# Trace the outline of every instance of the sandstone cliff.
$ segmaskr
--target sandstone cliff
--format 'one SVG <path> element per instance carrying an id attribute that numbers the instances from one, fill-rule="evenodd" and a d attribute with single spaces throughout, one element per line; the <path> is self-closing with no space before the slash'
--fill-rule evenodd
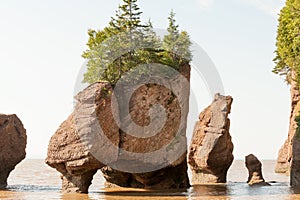
<path id="1" fill-rule="evenodd" d="M 293 144 L 293 154 L 291 167 L 290 180 L 290 185 L 291 185 L 293 189 L 295 189 L 299 190 L 300 188 L 300 135 L 298 135 L 299 133 L 294 137 Z"/>
<path id="2" fill-rule="evenodd" d="M 293 139 L 295 135 L 297 127 L 297 125 L 295 121 L 296 116 L 298 116 L 300 111 L 300 93 L 295 80 L 294 82 L 295 75 L 293 74 L 291 81 L 290 87 L 291 101 L 291 110 L 288 137 L 287 139 L 279 151 L 275 172 L 280 173 L 289 173 L 291 165 L 291 161 L 293 154 L 292 146 L 293 144 Z"/>

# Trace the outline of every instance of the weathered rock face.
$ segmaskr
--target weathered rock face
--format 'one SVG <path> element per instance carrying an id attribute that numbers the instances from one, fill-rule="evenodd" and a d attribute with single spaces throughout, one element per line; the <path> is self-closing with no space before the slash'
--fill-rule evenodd
<path id="1" fill-rule="evenodd" d="M 136 89 L 128 101 L 123 101 L 130 93 L 130 87 L 124 87 L 119 94 L 122 98 L 114 101 L 112 87 L 107 83 L 96 83 L 90 86 L 76 96 L 78 102 L 73 113 L 60 127 L 50 140 L 46 163 L 61 172 L 63 181 L 63 192 L 87 192 L 93 176 L 99 168 L 102 171 L 109 187 L 115 186 L 158 189 L 183 188 L 189 187 L 186 158 L 187 150 L 186 137 L 185 133 L 187 120 L 189 96 L 189 84 L 184 88 L 182 81 L 175 78 L 173 82 L 169 80 L 161 80 L 164 86 L 152 83 L 142 85 Z M 189 80 L 190 67 L 188 65 L 185 69 L 181 69 L 181 74 Z M 182 95 L 177 96 L 172 93 L 173 89 L 182 93 Z M 123 112 L 128 105 L 128 113 Z M 157 113 L 164 117 L 155 117 Z M 154 106 L 159 104 L 163 109 Z M 137 125 L 130 128 L 133 123 Z M 163 122 L 163 127 L 159 125 Z"/>
<path id="2" fill-rule="evenodd" d="M 257 158 L 257 157 L 252 154 L 251 154 L 245 157 L 245 164 L 248 170 L 249 174 L 247 183 L 250 185 L 268 185 L 270 184 L 266 183 L 263 177 L 262 172 L 262 164 Z"/>
<path id="3" fill-rule="evenodd" d="M 15 115 L 8 115 L 0 114 L 0 189 L 6 188 L 7 184 L 7 179 L 10 173 L 15 167 L 15 166 L 25 158 L 26 154 L 25 150 L 27 141 L 26 131 L 24 128 L 22 123 L 19 118 Z"/>
<path id="4" fill-rule="evenodd" d="M 184 156 L 177 166 L 169 166 L 165 168 L 153 172 L 143 173 L 131 173 L 121 172 L 113 169 L 107 166 L 102 168 L 101 170 L 106 180 L 106 187 L 110 188 L 113 187 L 129 187 L 133 188 L 160 189 L 174 189 L 187 188 L 190 186 L 188 176 L 186 172 L 187 170 L 187 166 L 185 157 Z"/>
<path id="5" fill-rule="evenodd" d="M 288 138 L 283 145 L 279 151 L 275 172 L 280 173 L 288 173 L 290 170 L 291 165 L 291 161 L 293 154 L 292 145 L 293 147 L 293 139 L 295 135 L 297 127 L 297 125 L 295 121 L 296 116 L 299 114 L 300 110 L 300 93 L 295 80 L 294 82 L 295 74 L 293 73 L 291 82 L 290 86 L 291 100 L 291 106 L 290 123 L 289 127 Z"/>
<path id="6" fill-rule="evenodd" d="M 120 130 L 120 142 L 119 146 L 122 151 L 131 152 L 124 154 L 120 153 L 118 157 L 118 165 L 123 165 L 123 167 L 137 172 L 135 173 L 126 173 L 111 169 L 110 167 L 103 168 L 102 171 L 106 178 L 108 186 L 117 185 L 125 187 L 148 188 L 156 189 L 183 188 L 189 187 L 189 182 L 187 172 L 187 164 L 186 159 L 187 149 L 185 132 L 187 112 L 183 115 L 184 119 L 184 123 L 181 127 L 181 113 L 185 109 L 181 109 L 177 99 L 168 89 L 163 86 L 152 84 L 144 85 L 137 89 L 132 96 L 129 103 L 129 115 L 124 116 L 120 115 L 123 126 L 128 127 L 128 124 L 133 122 L 142 127 L 146 127 L 151 123 L 149 112 L 154 104 L 164 106 L 166 113 L 166 121 L 161 129 L 156 128 L 160 121 L 152 122 L 151 128 L 144 128 L 142 131 L 133 129 L 126 131 Z M 174 148 L 181 149 L 181 153 L 173 160 L 173 156 L 168 154 L 168 148 L 171 148 L 174 136 L 179 132 Z M 147 157 L 148 152 L 159 152 L 152 155 Z M 154 130 L 157 130 L 154 135 L 149 134 Z M 139 132 L 138 136 L 132 134 L 135 133 Z M 161 169 L 160 165 L 166 165 Z M 130 163 L 132 159 L 133 165 Z"/>
<path id="7" fill-rule="evenodd" d="M 149 84 L 144 84 L 137 88 L 133 89 L 134 91 L 131 96 L 132 87 L 128 87 L 127 82 L 121 90 L 116 89 L 113 91 L 119 93 L 120 98 L 119 105 L 120 114 L 119 114 L 121 126 L 119 144 L 120 151 L 118 155 L 118 160 L 116 165 L 112 164 L 110 167 L 102 168 L 102 171 L 107 181 L 107 185 L 117 185 L 125 187 L 132 187 L 157 189 L 186 188 L 190 186 L 187 171 L 187 164 L 186 160 L 187 148 L 186 130 L 189 99 L 189 89 L 190 67 L 189 65 L 179 67 L 179 72 L 185 79 L 183 80 L 175 74 L 170 78 L 162 78 L 144 77 Z M 129 104 L 128 112 L 123 112 L 128 104 Z M 124 170 L 115 170 L 121 165 Z M 131 128 L 129 128 L 132 124 L 139 125 Z M 125 173 L 119 171 L 131 171 L 131 173 Z M 154 107 L 158 104 L 161 108 Z M 130 99 L 129 101 L 123 99 Z"/>
<path id="8" fill-rule="evenodd" d="M 192 184 L 217 183 L 226 183 L 227 170 L 228 170 L 233 161 L 233 145 L 231 141 L 231 137 L 229 131 L 230 125 L 230 121 L 227 116 L 230 112 L 233 99 L 229 96 L 223 96 L 219 94 L 216 94 L 214 100 L 210 106 L 209 106 L 200 114 L 199 119 L 195 126 L 189 153 L 188 158 L 188 162 L 193 173 Z"/>
<path id="9" fill-rule="evenodd" d="M 290 185 L 295 189 L 299 189 L 300 187 L 300 137 L 297 135 L 296 134 L 293 140 L 293 154 L 291 167 L 290 178 Z"/>
<path id="10" fill-rule="evenodd" d="M 82 141 L 83 138 L 79 135 L 82 131 L 86 131 L 86 135 L 92 131 L 88 130 L 98 123 L 97 119 L 92 119 L 91 116 L 93 116 L 96 111 L 93 105 L 95 101 L 95 94 L 101 96 L 102 89 L 109 86 L 106 84 L 100 82 L 89 87 L 82 92 L 78 94 L 77 99 L 78 102 L 74 111 L 65 122 L 63 122 L 51 139 L 49 143 L 46 163 L 57 170 L 62 174 L 62 192 L 78 192 L 87 193 L 93 177 L 97 170 L 104 166 L 104 165 L 97 160 L 90 152 Z M 84 123 L 76 123 L 79 119 L 86 121 L 85 126 L 79 126 Z M 90 138 L 94 138 L 91 134 Z"/>

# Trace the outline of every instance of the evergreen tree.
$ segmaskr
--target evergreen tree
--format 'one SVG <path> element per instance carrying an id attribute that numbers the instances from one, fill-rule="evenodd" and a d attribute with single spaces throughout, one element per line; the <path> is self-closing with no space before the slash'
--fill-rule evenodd
<path id="1" fill-rule="evenodd" d="M 92 83 L 99 81 L 108 81 L 113 85 L 128 71 L 142 64 L 159 63 L 168 65 L 178 69 L 179 65 L 184 62 L 189 62 L 191 58 L 191 54 L 189 48 L 191 44 L 187 32 L 179 32 L 175 19 L 175 14 L 172 10 L 169 19 L 168 35 L 164 37 L 163 44 L 153 29 L 153 26 L 150 20 L 146 24 L 142 24 L 140 17 L 142 13 L 137 5 L 137 0 L 123 0 L 123 3 L 116 12 L 116 16 L 111 18 L 109 25 L 101 31 L 90 30 L 88 31 L 89 39 L 87 44 L 88 48 L 87 50 L 83 52 L 82 57 L 88 60 L 87 65 L 88 69 L 84 76 L 83 82 Z M 134 78 L 138 80 L 139 76 L 143 76 L 144 71 L 139 71 Z M 143 48 L 136 48 L 142 44 Z"/>
<path id="2" fill-rule="evenodd" d="M 116 18 L 112 17 L 111 19 L 110 26 L 112 27 L 120 32 L 124 32 L 124 31 L 128 32 L 134 29 L 140 28 L 141 27 L 145 27 L 145 26 L 141 24 L 141 20 L 140 17 L 142 13 L 140 10 L 140 9 L 137 4 L 137 0 L 123 0 L 124 4 L 119 6 L 119 10 L 117 11 L 116 12 Z"/>
<path id="3" fill-rule="evenodd" d="M 163 48 L 166 52 L 163 53 L 163 62 L 168 65 L 173 66 L 176 70 L 182 63 L 187 63 L 191 61 L 192 57 L 190 49 L 191 43 L 188 33 L 185 31 L 180 32 L 179 29 L 179 25 L 176 24 L 175 15 L 175 14 L 172 10 L 168 18 L 169 22 L 169 25 L 167 29 L 168 33 L 168 34 L 164 36 L 163 43 Z"/>
<path id="4" fill-rule="evenodd" d="M 88 50 L 84 51 L 82 55 L 82 57 L 88 60 L 87 67 L 88 65 L 88 71 L 84 74 L 84 78 L 83 82 L 86 82 L 91 83 L 106 79 L 105 75 L 106 75 L 104 70 L 108 63 L 107 58 L 107 53 L 103 48 L 103 46 L 101 46 L 101 43 L 106 40 L 110 36 L 108 31 L 107 30 L 99 31 L 91 30 L 91 28 L 88 32 L 89 38 L 87 45 L 88 46 Z"/>
<path id="5" fill-rule="evenodd" d="M 179 36 L 177 40 L 177 45 L 176 54 L 177 52 L 180 56 L 179 57 L 179 63 L 181 64 L 185 62 L 185 63 L 189 63 L 192 59 L 192 54 L 190 48 L 191 44 L 190 38 L 187 32 L 186 31 L 182 31 Z"/>
<path id="6" fill-rule="evenodd" d="M 136 3 L 138 0 L 123 0 L 123 5 L 120 5 L 115 17 L 112 17 L 108 27 L 100 31 L 89 30 L 89 40 L 87 44 L 88 48 L 83 54 L 82 57 L 88 60 L 87 67 L 88 65 L 88 70 L 84 76 L 84 82 L 92 83 L 101 80 L 106 80 L 113 84 L 127 71 L 136 64 L 134 59 L 135 53 L 131 51 L 117 58 L 112 62 L 108 59 L 130 48 L 135 46 L 137 42 L 141 42 L 142 35 L 142 29 L 148 27 L 141 24 L 140 16 L 142 13 Z M 107 40 L 108 45 L 103 46 L 103 42 Z"/>
<path id="7" fill-rule="evenodd" d="M 159 62 L 159 60 L 158 53 L 161 45 L 161 41 L 159 37 L 158 37 L 156 33 L 153 29 L 153 25 L 150 19 L 149 20 L 145 27 L 143 31 L 142 43 L 145 48 L 138 51 L 139 59 L 141 63 L 145 63 L 146 64 Z"/>
<path id="8" fill-rule="evenodd" d="M 277 34 L 277 44 L 276 42 L 277 50 L 275 51 L 276 55 L 274 60 L 276 64 L 275 68 L 273 70 L 274 73 L 281 75 L 285 77 L 287 82 L 291 82 L 291 78 L 294 78 L 300 86 L 300 0 L 287 0 L 285 7 L 281 11 L 279 19 L 279 24 Z M 292 74 L 294 74 L 297 76 L 292 77 Z"/>
<path id="9" fill-rule="evenodd" d="M 153 25 L 150 19 L 149 19 L 143 31 L 144 38 L 143 40 L 143 44 L 146 46 L 153 47 L 155 49 L 159 49 L 161 45 L 161 41 L 159 37 L 158 37 L 156 33 L 153 29 Z"/>
<path id="10" fill-rule="evenodd" d="M 169 24 L 169 25 L 167 29 L 168 33 L 168 34 L 164 36 L 163 42 L 163 46 L 164 50 L 168 51 L 169 52 L 176 52 L 176 48 L 177 44 L 176 43 L 179 37 L 179 29 L 178 31 L 179 25 L 176 24 L 175 15 L 175 14 L 172 9 L 169 18 L 168 16 Z"/>

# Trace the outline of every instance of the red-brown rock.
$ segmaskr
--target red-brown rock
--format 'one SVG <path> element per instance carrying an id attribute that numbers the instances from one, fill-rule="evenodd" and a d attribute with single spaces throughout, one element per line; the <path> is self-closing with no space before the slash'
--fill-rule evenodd
<path id="1" fill-rule="evenodd" d="M 262 172 L 262 164 L 257 158 L 257 157 L 252 154 L 251 154 L 245 157 L 245 164 L 248 170 L 249 174 L 247 182 L 250 185 L 260 185 L 265 186 L 263 185 L 268 185 L 270 184 L 266 183 L 263 177 Z"/>
<path id="2" fill-rule="evenodd" d="M 228 170 L 233 161 L 233 157 L 232 153 L 233 149 L 233 145 L 231 141 L 231 137 L 229 132 L 230 124 L 230 120 L 227 118 L 230 112 L 233 99 L 229 96 L 223 96 L 219 94 L 216 94 L 212 104 L 209 106 L 200 114 L 199 119 L 195 126 L 188 158 L 188 162 L 191 168 L 193 174 L 192 183 L 193 185 L 211 183 L 226 183 L 227 170 Z"/>
<path id="3" fill-rule="evenodd" d="M 187 148 L 185 131 L 187 120 L 189 96 L 189 84 L 183 84 L 182 80 L 174 79 L 175 80 L 162 81 L 167 87 L 156 84 L 145 84 L 135 90 L 129 101 L 128 113 L 123 113 L 123 106 L 127 104 L 122 101 L 129 93 L 126 87 L 121 88 L 121 99 L 114 100 L 114 92 L 108 83 L 94 83 L 77 95 L 77 104 L 72 114 L 59 128 L 50 140 L 46 162 L 50 166 L 55 168 L 62 174 L 63 184 L 62 188 L 64 192 L 81 192 L 86 193 L 94 175 L 98 169 L 102 170 L 108 186 L 114 186 L 159 189 L 184 188 L 190 187 L 187 172 L 187 164 L 186 160 Z M 162 113 L 162 107 L 165 114 L 165 123 L 160 128 L 161 118 L 150 118 Z M 139 130 L 125 129 L 134 123 L 138 125 Z M 175 96 L 172 89 L 179 91 L 183 95 Z M 182 71 L 183 76 L 190 77 L 186 73 L 190 68 Z M 152 137 L 149 132 L 157 129 Z M 154 105 L 161 105 L 153 109 Z M 149 129 L 148 124 L 152 124 Z"/>
<path id="4" fill-rule="evenodd" d="M 11 171 L 14 170 L 15 166 L 25 158 L 26 154 L 25 150 L 27 141 L 26 131 L 24 128 L 22 123 L 19 118 L 15 115 L 8 115 L 0 114 L 0 189 L 6 188 L 7 184 L 7 179 Z"/>
<path id="5" fill-rule="evenodd" d="M 290 185 L 295 189 L 300 189 L 300 134 L 298 133 L 294 136 L 293 143 L 293 154 L 291 166 L 290 179 Z"/>
<path id="6" fill-rule="evenodd" d="M 62 174 L 62 192 L 72 192 L 87 193 L 94 175 L 98 169 L 102 168 L 104 165 L 95 158 L 91 153 L 90 149 L 88 149 L 88 137 L 92 140 L 96 137 L 91 129 L 95 127 L 99 124 L 96 115 L 96 98 L 98 101 L 97 103 L 103 103 L 101 97 L 104 92 L 103 88 L 111 89 L 109 85 L 104 83 L 97 83 L 90 86 L 80 93 L 78 94 L 76 98 L 78 102 L 74 111 L 65 122 L 64 121 L 56 132 L 51 138 L 48 148 L 48 152 L 46 160 L 46 163 L 57 170 Z M 110 108 L 104 105 L 101 109 L 108 109 L 104 112 L 109 112 Z M 114 129 L 113 124 L 110 124 L 111 131 L 118 131 L 118 129 Z"/>
<path id="7" fill-rule="evenodd" d="M 288 137 L 279 151 L 278 155 L 277 164 L 275 170 L 275 172 L 280 173 L 289 173 L 290 171 L 292 158 L 293 156 L 293 150 L 292 148 L 293 144 L 293 140 L 296 133 L 297 125 L 295 121 L 296 116 L 298 116 L 300 111 L 300 94 L 297 82 L 295 80 L 295 73 L 292 73 L 292 76 L 290 84 L 291 104 L 290 124 L 289 127 Z"/>

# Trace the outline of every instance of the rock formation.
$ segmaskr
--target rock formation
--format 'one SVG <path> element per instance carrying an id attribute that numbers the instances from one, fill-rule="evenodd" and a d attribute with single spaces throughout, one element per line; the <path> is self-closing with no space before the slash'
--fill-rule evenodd
<path id="1" fill-rule="evenodd" d="M 195 126 L 189 153 L 188 158 L 188 162 L 191 168 L 193 174 L 192 185 L 210 183 L 226 183 L 227 170 L 228 170 L 233 161 L 233 157 L 232 153 L 233 149 L 233 145 L 231 141 L 231 137 L 229 131 L 230 125 L 230 121 L 227 116 L 230 112 L 233 99 L 229 96 L 223 96 L 217 93 L 211 105 L 201 112 L 199 119 Z"/>
<path id="2" fill-rule="evenodd" d="M 14 170 L 15 166 L 25 158 L 26 154 L 25 150 L 27 141 L 26 131 L 24 128 L 22 123 L 19 118 L 15 115 L 8 115 L 0 114 L 0 189 L 6 188 L 7 184 L 7 179 L 11 171 Z"/>
<path id="3" fill-rule="evenodd" d="M 173 166 L 169 166 L 165 168 L 153 172 L 143 173 L 131 173 L 121 172 L 113 169 L 107 166 L 102 168 L 101 170 L 106 180 L 106 188 L 117 187 L 128 187 L 135 188 L 158 189 L 156 190 L 165 189 L 174 189 L 187 188 L 190 186 L 188 176 L 186 172 L 187 170 L 187 165 L 185 155 L 177 162 L 180 164 Z"/>
<path id="4" fill-rule="evenodd" d="M 97 119 L 90 119 L 96 111 L 93 106 L 95 95 L 98 91 L 100 97 L 104 90 L 101 89 L 108 87 L 108 85 L 103 83 L 99 83 L 90 86 L 82 92 L 78 94 L 76 98 L 78 102 L 74 111 L 68 118 L 67 120 L 63 122 L 59 128 L 51 138 L 49 143 L 46 163 L 50 166 L 54 168 L 62 174 L 62 192 L 72 192 L 87 193 L 93 177 L 97 170 L 104 166 L 104 165 L 97 160 L 89 151 L 86 146 L 82 143 L 82 139 L 78 132 L 81 131 L 87 131 L 87 135 L 94 124 L 98 124 Z M 79 123 L 75 121 L 80 119 L 86 120 L 86 127 L 78 127 Z M 110 124 L 113 131 L 114 129 L 113 124 Z M 82 109 L 85 109 L 83 113 Z"/>
<path id="5" fill-rule="evenodd" d="M 300 187 L 300 138 L 299 131 L 295 136 L 293 140 L 293 154 L 291 167 L 290 178 L 290 185 L 295 189 L 299 189 Z"/>
<path id="6" fill-rule="evenodd" d="M 131 96 L 131 87 L 123 86 L 118 94 L 116 86 L 113 90 L 109 83 L 100 82 L 91 85 L 76 96 L 77 104 L 72 114 L 59 128 L 50 140 L 46 162 L 50 166 L 57 169 L 62 175 L 62 191 L 67 192 L 81 192 L 86 193 L 94 175 L 98 169 L 102 171 L 109 187 L 116 187 L 114 186 L 157 189 L 184 188 L 189 187 L 186 157 L 187 152 L 186 135 L 185 135 L 188 110 L 189 94 L 189 84 L 185 87 L 181 80 L 176 78 L 171 80 L 161 80 L 161 84 L 153 83 L 145 84 L 135 89 Z M 180 73 L 189 81 L 190 66 L 179 69 Z M 178 96 L 173 93 L 173 89 L 183 94 Z M 128 113 L 123 112 L 128 105 Z M 157 118 L 156 114 L 166 117 Z M 125 99 L 129 97 L 129 104 Z M 155 134 L 151 135 L 153 130 L 155 130 Z M 164 108 L 162 110 L 158 105 Z M 164 122 L 163 126 L 159 125 Z M 132 126 L 134 124 L 139 126 Z"/>
<path id="7" fill-rule="evenodd" d="M 160 189 L 181 188 L 185 188 L 189 187 L 189 182 L 187 172 L 187 164 L 186 159 L 187 149 L 185 132 L 187 112 L 183 115 L 184 124 L 180 127 L 181 121 L 181 112 L 185 110 L 180 108 L 179 100 L 170 93 L 170 90 L 163 86 L 154 84 L 150 84 L 141 86 L 135 91 L 130 100 L 129 107 L 129 115 L 124 116 L 120 115 L 122 124 L 123 122 L 127 128 L 127 121 L 130 117 L 134 122 L 142 127 L 146 127 L 150 122 L 149 112 L 152 105 L 160 105 L 164 107 L 166 112 L 166 121 L 164 125 L 155 135 L 143 138 L 132 134 L 130 130 L 126 132 L 120 130 L 120 142 L 119 146 L 123 151 L 141 154 L 146 156 L 132 156 L 129 154 L 119 154 L 118 162 L 126 168 L 124 165 L 128 165 L 128 168 L 139 170 L 140 169 L 150 172 L 125 173 L 115 170 L 110 167 L 101 168 L 108 186 L 117 185 L 125 187 Z M 181 154 L 174 156 L 168 154 L 168 148 L 181 149 Z M 153 123 L 151 130 L 146 128 L 142 131 L 142 135 L 148 134 L 154 129 L 158 130 L 156 126 L 159 121 Z M 150 160 L 146 157 L 149 152 L 159 152 L 149 157 L 153 160 Z M 134 160 L 134 166 L 130 166 L 130 160 Z M 161 169 L 156 166 L 160 165 L 166 166 Z M 176 141 L 173 140 L 175 136 Z M 174 141 L 174 148 L 172 143 Z M 163 164 L 166 162 L 170 164 Z"/>
<path id="8" fill-rule="evenodd" d="M 298 88 L 297 83 L 294 79 L 295 79 L 295 74 L 293 73 L 290 84 L 291 104 L 290 124 L 289 127 L 288 138 L 283 145 L 279 151 L 275 172 L 280 173 L 288 173 L 290 170 L 291 160 L 293 155 L 292 151 L 293 139 L 295 135 L 297 127 L 297 125 L 295 121 L 296 116 L 299 114 L 300 110 L 300 93 Z"/>
<path id="9" fill-rule="evenodd" d="M 299 190 L 300 188 L 300 115 L 298 115 L 295 120 L 297 128 L 296 129 L 296 133 L 293 139 L 293 155 L 291 168 L 291 172 L 290 181 L 291 185 L 294 189 Z"/>
<path id="10" fill-rule="evenodd" d="M 249 174 L 247 183 L 250 185 L 268 185 L 270 184 L 266 183 L 263 177 L 262 172 L 262 164 L 257 158 L 257 157 L 252 154 L 251 154 L 245 157 L 245 164 L 248 170 Z"/>

